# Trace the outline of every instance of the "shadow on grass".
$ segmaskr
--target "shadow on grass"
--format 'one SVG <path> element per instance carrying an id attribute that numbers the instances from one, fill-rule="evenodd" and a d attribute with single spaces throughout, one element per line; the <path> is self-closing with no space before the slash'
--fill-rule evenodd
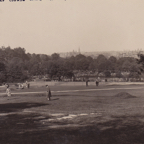
<path id="1" fill-rule="evenodd" d="M 49 117 L 41 117 L 40 115 L 36 114 L 29 114 L 27 115 L 11 115 L 0 117 L 1 118 L 0 123 L 0 143 L 3 144 L 40 144 L 40 143 L 45 144 L 143 144 L 144 142 L 143 131 L 143 127 L 144 123 L 133 117 L 118 117 L 113 120 L 108 121 L 106 122 L 94 124 L 91 126 L 76 127 L 60 128 L 56 128 L 52 129 L 46 126 L 53 125 L 53 123 L 48 121 L 47 125 L 44 125 L 38 122 L 41 121 L 39 120 L 51 118 Z M 55 123 L 57 126 L 57 124 L 61 125 L 61 123 L 57 122 L 59 123 Z M 141 115 L 140 118 L 142 118 Z"/>
<path id="2" fill-rule="evenodd" d="M 55 100 L 59 100 L 59 98 L 52 98 L 51 101 Z"/>
<path id="3" fill-rule="evenodd" d="M 23 109 L 27 108 L 36 107 L 48 105 L 49 104 L 35 103 L 30 103 L 25 102 L 21 103 L 12 103 L 0 104 L 0 113 L 5 113 L 12 112 L 21 111 Z"/>

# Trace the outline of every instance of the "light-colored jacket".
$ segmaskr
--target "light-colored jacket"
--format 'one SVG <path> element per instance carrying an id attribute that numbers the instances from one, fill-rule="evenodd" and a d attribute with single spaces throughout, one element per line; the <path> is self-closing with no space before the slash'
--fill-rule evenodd
<path id="1" fill-rule="evenodd" d="M 8 87 L 6 90 L 6 92 L 7 96 L 11 96 L 11 91 Z"/>

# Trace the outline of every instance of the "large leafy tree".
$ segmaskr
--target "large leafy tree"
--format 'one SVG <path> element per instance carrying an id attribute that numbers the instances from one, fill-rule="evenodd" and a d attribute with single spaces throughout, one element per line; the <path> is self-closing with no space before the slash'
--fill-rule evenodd
<path id="1" fill-rule="evenodd" d="M 100 54 L 96 59 L 93 59 L 92 57 L 79 54 L 78 55 L 65 58 L 61 58 L 59 54 L 55 53 L 50 56 L 49 56 L 45 54 L 34 54 L 26 53 L 25 49 L 20 47 L 19 47 L 12 49 L 9 47 L 1 47 L 0 50 L 0 77 L 1 81 L 5 81 L 7 80 L 12 81 L 17 81 L 27 78 L 24 76 L 43 75 L 49 75 L 52 77 L 72 77 L 74 72 L 76 71 L 81 72 L 91 71 L 95 72 L 102 72 L 109 77 L 113 71 L 114 72 L 116 73 L 118 77 L 121 77 L 121 72 L 126 71 L 130 72 L 130 75 L 133 76 L 140 73 L 140 69 L 143 70 L 144 66 L 144 58 L 143 54 L 139 55 L 138 64 L 135 59 L 136 58 L 127 57 L 117 58 L 113 56 L 107 59 L 104 55 Z M 2 76 L 4 79 L 2 80 Z"/>
<path id="2" fill-rule="evenodd" d="M 6 69 L 6 67 L 4 63 L 0 62 L 0 72 L 4 72 Z"/>
<path id="3" fill-rule="evenodd" d="M 104 55 L 100 54 L 97 58 L 97 62 L 99 66 L 101 63 L 105 63 L 107 60 L 107 59 Z"/>
<path id="4" fill-rule="evenodd" d="M 140 66 L 140 71 L 143 72 L 144 70 L 144 54 L 138 54 L 138 57 L 137 62 Z"/>
<path id="5" fill-rule="evenodd" d="M 15 82 L 16 80 L 16 82 L 20 81 L 24 81 L 27 77 L 25 73 L 24 72 L 24 67 L 25 67 L 24 63 L 22 59 L 17 57 L 16 57 L 12 58 L 12 59 L 7 65 L 7 80 L 10 82 Z"/>
<path id="6" fill-rule="evenodd" d="M 15 57 L 19 57 L 20 58 L 24 61 L 24 60 L 28 60 L 28 56 L 26 55 L 25 50 L 24 48 L 18 47 L 19 48 L 14 48 L 13 52 L 14 52 Z"/>
<path id="7" fill-rule="evenodd" d="M 51 59 L 54 60 L 58 60 L 60 58 L 59 54 L 55 53 L 51 55 Z"/>
<path id="8" fill-rule="evenodd" d="M 117 58 L 113 56 L 110 56 L 109 61 L 114 64 L 117 62 Z"/>
<path id="9" fill-rule="evenodd" d="M 90 62 L 89 64 L 90 58 L 91 57 L 87 58 L 85 58 L 87 57 L 81 54 L 80 54 L 76 56 L 75 59 L 75 69 L 78 70 L 88 70 L 89 66 Z"/>
<path id="10" fill-rule="evenodd" d="M 1 83 L 6 81 L 6 67 L 4 63 L 0 62 L 0 81 Z"/>

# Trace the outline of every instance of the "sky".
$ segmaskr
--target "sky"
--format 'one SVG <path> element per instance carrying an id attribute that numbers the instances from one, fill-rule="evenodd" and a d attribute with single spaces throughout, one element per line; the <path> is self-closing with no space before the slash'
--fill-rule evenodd
<path id="1" fill-rule="evenodd" d="M 9 0 L 5 0 L 4 2 L 0 2 L 0 47 L 5 46 L 5 47 L 9 46 L 12 48 L 20 47 L 25 48 L 26 52 L 40 54 L 48 54 L 64 52 L 78 51 L 79 47 L 81 52 L 109 51 L 134 50 L 144 50 L 144 0 L 50 0 L 35 1 L 26 0 L 23 2 L 9 2 Z"/>

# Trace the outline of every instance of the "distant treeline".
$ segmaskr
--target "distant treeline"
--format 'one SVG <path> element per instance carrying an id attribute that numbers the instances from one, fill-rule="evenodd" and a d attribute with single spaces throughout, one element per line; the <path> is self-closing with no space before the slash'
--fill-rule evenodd
<path id="1" fill-rule="evenodd" d="M 135 77 L 139 76 L 140 72 L 141 64 L 138 64 L 136 59 L 132 57 L 123 57 L 119 58 L 119 59 L 113 56 L 112 56 L 107 59 L 104 55 L 100 55 L 95 59 L 89 56 L 87 57 L 81 54 L 74 56 L 66 58 L 62 58 L 58 55 L 60 54 L 55 53 L 50 56 L 45 54 L 34 54 L 26 53 L 24 48 L 19 47 L 17 48 L 12 49 L 9 47 L 1 47 L 0 50 L 0 82 L 15 82 L 24 81 L 31 78 L 33 76 L 40 76 L 47 75 L 51 78 L 56 77 L 60 78 L 61 76 L 65 77 L 70 78 L 74 76 L 74 71 L 89 71 L 93 73 L 95 72 L 100 73 L 104 73 L 106 77 L 110 77 L 112 73 L 115 73 L 117 77 L 122 77 L 121 72 L 130 72 L 130 77 Z"/>

